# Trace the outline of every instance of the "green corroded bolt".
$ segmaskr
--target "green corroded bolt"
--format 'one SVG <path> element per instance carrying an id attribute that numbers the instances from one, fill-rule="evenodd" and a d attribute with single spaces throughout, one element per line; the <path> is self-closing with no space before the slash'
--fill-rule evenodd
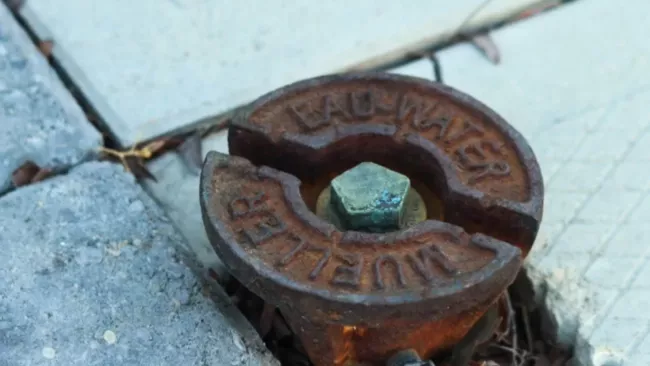
<path id="1" fill-rule="evenodd" d="M 410 181 L 408 177 L 374 163 L 366 162 L 358 165 L 335 178 L 331 183 L 331 204 L 342 226 L 347 230 L 378 232 L 384 232 L 399 229 L 403 224 L 405 201 L 410 188 Z"/>

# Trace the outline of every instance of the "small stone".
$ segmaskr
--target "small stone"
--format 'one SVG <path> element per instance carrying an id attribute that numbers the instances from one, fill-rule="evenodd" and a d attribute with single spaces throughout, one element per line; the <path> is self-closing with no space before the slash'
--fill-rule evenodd
<path id="1" fill-rule="evenodd" d="M 244 352 L 246 349 L 246 348 L 239 335 L 238 335 L 234 333 L 232 335 L 234 344 L 240 351 Z"/>
<path id="2" fill-rule="evenodd" d="M 42 350 L 42 355 L 47 359 L 54 359 L 56 355 L 56 350 L 50 347 L 44 347 Z"/>
<path id="3" fill-rule="evenodd" d="M 79 264 L 83 266 L 83 265 L 96 264 L 101 262 L 103 258 L 103 254 L 101 249 L 90 247 L 80 247 L 78 252 L 75 257 L 75 261 Z"/>
<path id="4" fill-rule="evenodd" d="M 178 300 L 181 305 L 185 305 L 189 304 L 191 296 L 190 292 L 186 289 L 181 289 L 180 293 L 178 295 Z"/>
<path id="5" fill-rule="evenodd" d="M 142 202 L 138 200 L 133 202 L 129 205 L 128 210 L 131 213 L 139 213 L 143 211 L 144 211 L 145 207 L 143 203 Z"/>
<path id="6" fill-rule="evenodd" d="M 116 335 L 113 331 L 109 330 L 106 330 L 103 334 L 103 338 L 106 342 L 107 344 L 111 345 L 116 343 L 117 339 Z"/>

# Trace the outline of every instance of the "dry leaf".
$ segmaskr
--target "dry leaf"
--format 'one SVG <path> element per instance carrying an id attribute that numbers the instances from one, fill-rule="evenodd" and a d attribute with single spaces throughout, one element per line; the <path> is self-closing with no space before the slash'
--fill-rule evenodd
<path id="1" fill-rule="evenodd" d="M 38 44 L 38 48 L 45 58 L 49 59 L 51 57 L 54 44 L 53 41 L 49 40 L 43 40 L 45 41 L 40 41 Z"/>
<path id="2" fill-rule="evenodd" d="M 196 175 L 200 174 L 201 170 L 202 162 L 202 145 L 201 136 L 198 131 L 192 134 L 178 147 L 178 151 L 183 161 L 188 168 L 192 174 Z"/>
<path id="3" fill-rule="evenodd" d="M 27 161 L 18 168 L 12 173 L 12 182 L 14 187 L 20 187 L 29 184 L 34 176 L 37 174 L 40 169 L 40 167 L 31 161 Z"/>
<path id="4" fill-rule="evenodd" d="M 47 168 L 41 168 L 35 163 L 31 161 L 27 161 L 12 173 L 12 183 L 15 188 L 38 182 L 43 180 L 47 178 L 52 175 L 52 170 Z"/>
<path id="5" fill-rule="evenodd" d="M 30 182 L 30 183 L 34 183 L 42 181 L 48 178 L 52 175 L 53 171 L 50 169 L 45 168 L 41 168 L 33 177 Z"/>
<path id="6" fill-rule="evenodd" d="M 475 46 L 494 64 L 499 64 L 500 60 L 500 53 L 496 45 L 488 33 L 483 34 L 479 34 L 472 37 L 470 41 Z"/>
<path id="7" fill-rule="evenodd" d="M 210 268 L 207 270 L 207 274 L 209 278 L 217 282 L 220 282 L 220 277 L 214 269 Z"/>
<path id="8" fill-rule="evenodd" d="M 265 303 L 262 312 L 260 316 L 258 332 L 260 335 L 260 337 L 264 339 L 271 329 L 272 329 L 273 321 L 276 315 L 275 307 L 269 304 L 270 303 Z"/>

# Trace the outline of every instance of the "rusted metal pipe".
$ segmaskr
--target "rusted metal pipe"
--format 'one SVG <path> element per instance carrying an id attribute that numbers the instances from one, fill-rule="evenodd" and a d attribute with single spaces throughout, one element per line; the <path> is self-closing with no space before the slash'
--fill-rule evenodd
<path id="1" fill-rule="evenodd" d="M 425 360 L 460 343 L 514 279 L 535 238 L 542 215 L 543 187 L 539 166 L 527 142 L 496 113 L 472 98 L 451 88 L 421 79 L 380 73 L 357 73 L 321 77 L 299 82 L 263 96 L 234 117 L 229 136 L 230 156 L 211 152 L 206 159 L 201 178 L 201 205 L 205 226 L 212 245 L 231 273 L 246 287 L 281 311 L 316 366 L 356 364 L 382 365 L 397 352 L 410 348 Z M 363 162 L 373 162 L 405 176 L 426 206 L 426 220 L 388 232 L 371 233 L 341 229 L 316 214 L 318 202 L 335 177 Z"/>

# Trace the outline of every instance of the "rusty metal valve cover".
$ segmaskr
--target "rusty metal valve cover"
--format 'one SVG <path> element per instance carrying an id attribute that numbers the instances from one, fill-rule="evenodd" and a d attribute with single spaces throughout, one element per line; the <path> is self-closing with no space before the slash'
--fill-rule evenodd
<path id="1" fill-rule="evenodd" d="M 474 99 L 451 88 L 422 79 L 379 73 L 357 73 L 321 77 L 299 82 L 263 96 L 234 117 L 228 140 L 231 156 L 211 152 L 206 160 L 201 179 L 201 205 L 205 226 L 212 245 L 231 273 L 245 286 L 271 304 L 277 306 L 301 340 L 315 365 L 337 365 L 352 361 L 379 365 L 400 349 L 412 349 L 425 358 L 458 342 L 487 310 L 514 279 L 535 238 L 542 215 L 543 187 L 539 168 L 532 151 L 521 135 L 490 109 Z M 373 162 L 406 176 L 426 205 L 427 220 L 400 230 L 382 233 L 343 231 L 314 214 L 319 196 L 329 187 L 333 178 L 363 162 Z"/>

